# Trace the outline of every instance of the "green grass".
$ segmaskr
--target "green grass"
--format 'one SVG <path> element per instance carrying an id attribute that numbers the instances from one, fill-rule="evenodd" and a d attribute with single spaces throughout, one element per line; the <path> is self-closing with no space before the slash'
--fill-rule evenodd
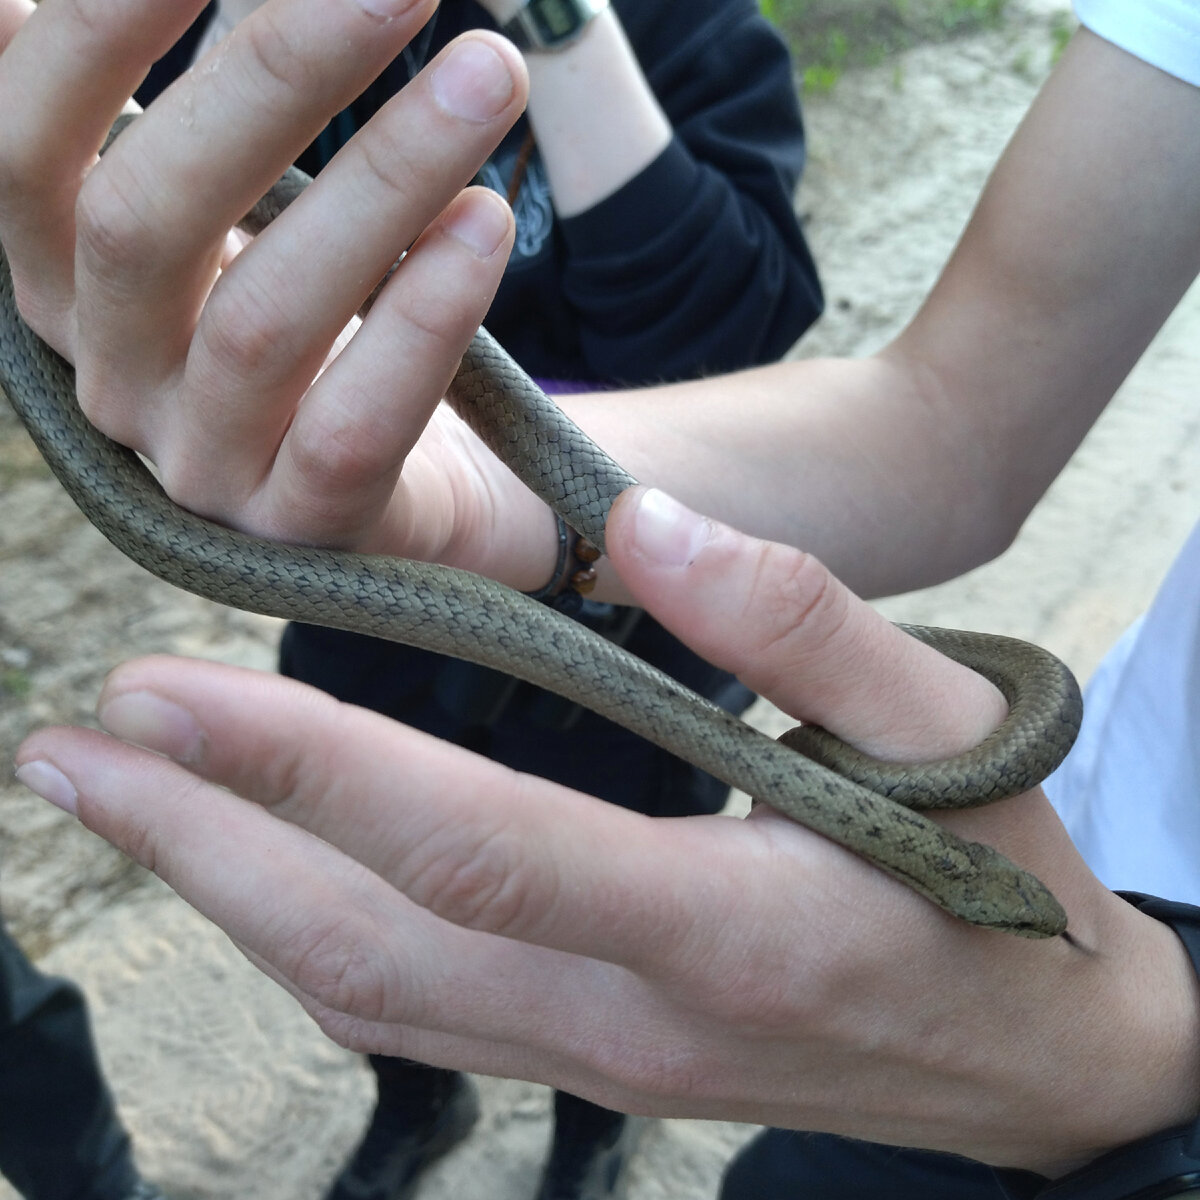
<path id="1" fill-rule="evenodd" d="M 1065 49 L 1075 30 L 1076 23 L 1068 12 L 1062 12 L 1054 16 L 1051 23 L 1052 61 L 1056 62 Z"/>
<path id="2" fill-rule="evenodd" d="M 32 689 L 32 680 L 28 673 L 16 668 L 0 668 L 0 694 L 5 694 L 16 699 L 20 699 L 29 695 Z"/>
<path id="3" fill-rule="evenodd" d="M 808 93 L 829 91 L 848 67 L 878 65 L 897 52 L 917 44 L 996 27 L 1003 22 L 1009 0 L 759 0 L 764 14 L 777 26 L 789 42 Z"/>

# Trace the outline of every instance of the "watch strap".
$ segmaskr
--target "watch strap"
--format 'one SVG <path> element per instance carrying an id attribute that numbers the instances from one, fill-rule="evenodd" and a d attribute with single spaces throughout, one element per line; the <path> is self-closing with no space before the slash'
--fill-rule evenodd
<path id="1" fill-rule="evenodd" d="M 520 9 L 500 26 L 501 32 L 521 50 L 532 52 L 561 50 L 574 43 L 582 34 L 590 23 L 608 7 L 609 0 L 527 0 Z"/>
<path id="2" fill-rule="evenodd" d="M 1200 1160 L 1195 1143 L 1197 1129 L 1192 1125 L 1173 1129 L 1114 1150 L 1064 1178 L 1053 1182 L 1036 1194 L 1038 1200 L 1173 1200 L 1177 1197 L 1200 1196 Z"/>

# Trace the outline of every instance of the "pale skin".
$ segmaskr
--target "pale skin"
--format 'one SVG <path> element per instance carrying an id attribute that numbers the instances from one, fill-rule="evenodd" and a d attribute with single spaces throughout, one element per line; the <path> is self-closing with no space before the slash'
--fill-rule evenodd
<path id="1" fill-rule="evenodd" d="M 1042 875 L 1067 906 L 1074 941 L 1028 942 L 963 926 L 826 841 L 773 815 L 657 822 L 513 773 L 287 681 L 208 664 L 150 659 L 117 670 L 99 700 L 104 733 L 59 728 L 33 734 L 17 755 L 25 781 L 162 875 L 349 1045 L 549 1083 L 626 1111 L 717 1116 L 938 1148 L 1055 1175 L 1130 1139 L 1193 1117 L 1200 1104 L 1197 981 L 1174 935 L 1107 893 L 1082 864 L 1039 792 L 953 821 Z M 444 558 L 535 587 L 550 570 L 545 516 L 440 409 L 420 434 L 501 274 L 512 223 L 498 198 L 460 188 L 521 108 L 528 79 L 518 54 L 490 34 L 468 34 L 379 115 L 306 197 L 238 256 L 228 225 L 429 15 L 422 1 L 385 19 L 350 0 L 271 0 L 156 104 L 94 169 L 94 151 L 147 64 L 187 26 L 201 0 L 45 0 L 32 20 L 24 0 L 0 0 L 0 75 L 0 232 L 28 320 L 78 365 L 82 404 L 97 424 L 151 456 L 180 502 L 260 533 Z M 816 550 L 868 592 L 943 576 L 995 551 L 1014 531 L 1200 264 L 1197 95 L 1086 34 L 1077 40 L 999 169 L 943 281 L 900 341 L 866 363 L 795 364 L 575 410 L 637 473 L 755 531 Z M 624 497 L 610 522 L 610 556 L 622 588 L 703 653 L 782 706 L 878 753 L 935 757 L 975 743 L 1001 716 L 991 687 L 891 630 L 808 554 L 695 517 L 656 491 Z M 311 383 L 378 268 L 414 239 L 415 248 L 350 347 Z M 1097 162 L 1086 141 L 1103 124 L 1109 148 Z M 729 470 L 744 449 L 755 470 Z"/>

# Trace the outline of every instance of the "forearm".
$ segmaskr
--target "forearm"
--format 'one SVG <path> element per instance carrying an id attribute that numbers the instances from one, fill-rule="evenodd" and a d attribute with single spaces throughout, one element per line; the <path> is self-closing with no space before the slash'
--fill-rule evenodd
<path id="1" fill-rule="evenodd" d="M 1194 131 L 1200 119 L 1200 93 L 1086 34 L 1070 50 L 1001 161 L 943 277 L 908 329 L 893 344 L 866 362 L 794 363 L 635 397 L 573 402 L 580 421 L 634 471 L 743 527 L 811 549 L 866 595 L 926 585 L 984 562 L 1004 548 L 1075 449 L 1200 267 L 1200 202 L 1193 182 L 1200 163 Z"/>
<path id="2" fill-rule="evenodd" d="M 660 154 L 671 138 L 671 127 L 643 74 L 614 11 L 608 8 L 592 21 L 577 42 L 556 53 L 531 53 L 525 56 L 530 79 L 529 117 L 544 161 L 558 214 L 564 218 L 586 211 L 634 177 Z M 517 5 L 499 0 L 490 6 L 500 21 L 506 18 Z"/>
<path id="3" fill-rule="evenodd" d="M 653 390 L 560 399 L 564 408 L 635 476 L 734 526 L 814 553 L 863 596 L 893 594 L 955 576 L 1002 551 L 1020 523 L 1007 477 L 993 469 L 993 450 L 971 434 L 972 411 L 955 404 L 929 373 L 907 358 L 887 355 L 860 361 L 818 360 L 784 363 L 738 374 Z"/>

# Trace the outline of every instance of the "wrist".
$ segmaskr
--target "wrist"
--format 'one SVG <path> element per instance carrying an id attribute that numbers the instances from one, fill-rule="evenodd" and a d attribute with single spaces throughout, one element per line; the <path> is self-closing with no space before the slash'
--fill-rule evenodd
<path id="1" fill-rule="evenodd" d="M 1091 1062 L 1071 1083 L 1079 1098 L 1075 1111 L 1088 1113 L 1084 1125 L 1075 1132 L 1075 1151 L 1067 1151 L 1064 1158 L 1032 1167 L 1058 1181 L 1048 1196 L 1075 1197 L 1074 1186 L 1108 1164 L 1136 1151 L 1135 1143 L 1148 1139 L 1158 1142 L 1180 1126 L 1191 1127 L 1200 1111 L 1200 991 L 1195 964 L 1172 927 L 1113 897 L 1122 907 L 1112 913 L 1114 935 L 1086 950 L 1110 979 L 1109 986 L 1101 990 L 1104 1017 L 1112 1033 L 1105 1039 L 1103 1053 L 1093 1053 Z M 1199 923 L 1200 910 L 1193 910 Z"/>
<path id="2" fill-rule="evenodd" d="M 608 7 L 589 23 L 585 33 L 558 53 L 525 53 L 530 88 L 527 112 L 549 181 L 556 212 L 564 219 L 588 210 L 632 180 L 662 153 L 672 137 L 672 127 L 645 77 L 615 11 Z M 604 96 L 604 104 L 596 104 L 595 97 Z"/>
<path id="3" fill-rule="evenodd" d="M 1185 1194 L 1191 1195 L 1200 1190 L 1200 1130 L 1195 1123 L 1165 1131 L 1102 1156 L 1083 1168 L 1038 1190 L 1033 1200 L 1176 1200 Z"/>

